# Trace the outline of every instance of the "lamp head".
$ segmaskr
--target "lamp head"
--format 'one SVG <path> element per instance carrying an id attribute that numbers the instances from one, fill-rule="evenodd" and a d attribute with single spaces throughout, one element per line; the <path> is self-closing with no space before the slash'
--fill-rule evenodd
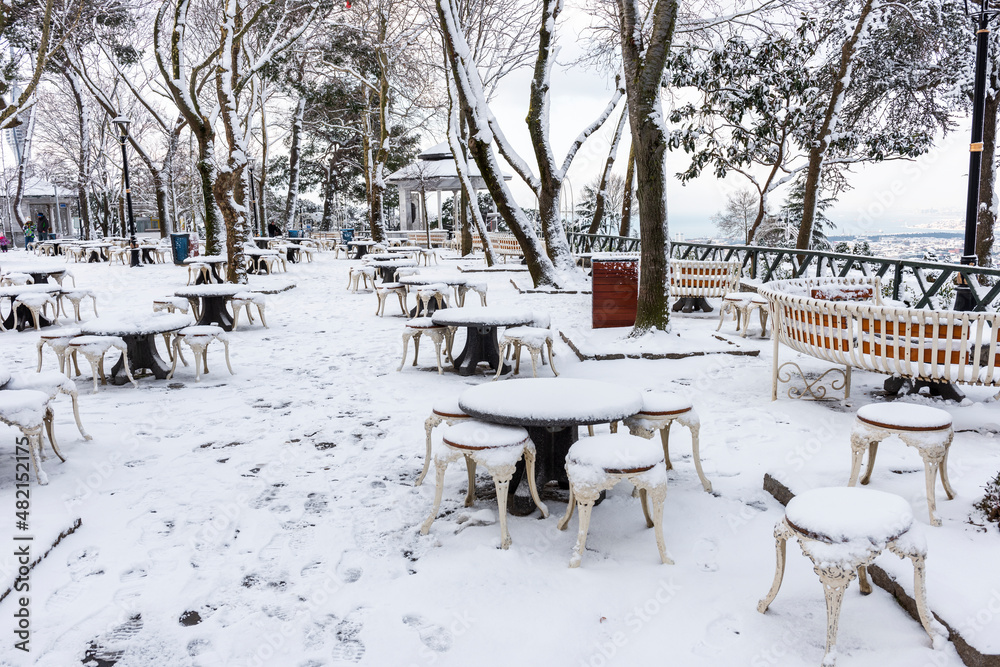
<path id="1" fill-rule="evenodd" d="M 128 118 L 122 115 L 120 115 L 113 119 L 112 123 L 118 126 L 123 134 L 127 134 L 129 126 L 131 122 Z"/>

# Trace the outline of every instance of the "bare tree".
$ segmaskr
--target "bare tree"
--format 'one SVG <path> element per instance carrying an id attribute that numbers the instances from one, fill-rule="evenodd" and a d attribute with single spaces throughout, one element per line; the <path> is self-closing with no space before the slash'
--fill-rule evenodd
<path id="1" fill-rule="evenodd" d="M 724 210 L 712 216 L 712 220 L 719 232 L 727 239 L 737 239 L 749 245 L 752 241 L 752 235 L 758 222 L 759 196 L 749 189 L 740 189 L 728 196 Z"/>

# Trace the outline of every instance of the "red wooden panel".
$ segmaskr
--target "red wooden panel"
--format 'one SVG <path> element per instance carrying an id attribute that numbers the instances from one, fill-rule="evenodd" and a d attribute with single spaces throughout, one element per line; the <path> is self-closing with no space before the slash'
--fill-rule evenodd
<path id="1" fill-rule="evenodd" d="M 594 261 L 592 276 L 593 283 L 592 306 L 592 328 L 626 327 L 634 325 L 636 316 L 638 287 L 638 261 Z"/>

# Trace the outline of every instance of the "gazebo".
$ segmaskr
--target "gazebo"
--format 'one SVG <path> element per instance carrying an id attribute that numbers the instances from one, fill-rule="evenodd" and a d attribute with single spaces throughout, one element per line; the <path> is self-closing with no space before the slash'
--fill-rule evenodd
<path id="1" fill-rule="evenodd" d="M 443 142 L 420 153 L 417 160 L 387 177 L 386 181 L 399 189 L 399 228 L 403 230 L 420 229 L 419 198 L 421 190 L 426 193 L 435 192 L 437 197 L 438 227 L 441 227 L 442 192 L 451 192 L 456 199 L 462 188 L 457 172 L 457 167 L 448 143 Z M 475 162 L 470 160 L 468 164 L 469 178 L 475 191 L 486 190 L 486 184 Z M 513 177 L 508 173 L 502 172 L 504 180 L 509 180 Z"/>
<path id="2" fill-rule="evenodd" d="M 38 212 L 44 213 L 49 222 L 50 232 L 64 237 L 73 235 L 75 231 L 73 227 L 73 213 L 77 207 L 77 196 L 75 192 L 35 177 L 28 177 L 25 182 L 21 203 L 21 210 L 27 220 L 36 221 Z M 3 200 L 1 216 L 8 220 L 9 227 L 4 226 L 11 231 L 20 234 L 13 212 L 13 202 L 17 182 L 11 182 L 8 187 L 9 192 L 0 192 L 0 196 Z"/>

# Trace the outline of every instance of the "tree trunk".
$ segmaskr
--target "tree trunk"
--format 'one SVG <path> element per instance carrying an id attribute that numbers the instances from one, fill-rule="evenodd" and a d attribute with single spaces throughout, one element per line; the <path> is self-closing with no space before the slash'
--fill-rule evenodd
<path id="1" fill-rule="evenodd" d="M 89 107 L 78 78 L 71 68 L 67 66 L 63 69 L 63 73 L 68 83 L 76 105 L 78 130 L 80 135 L 77 169 L 77 181 L 76 185 L 83 238 L 90 238 L 91 217 L 89 203 L 86 195 L 91 170 L 90 165 L 90 120 Z"/>
<path id="2" fill-rule="evenodd" d="M 327 164 L 324 185 L 324 204 L 321 225 L 322 231 L 328 231 L 332 229 L 334 220 L 334 210 L 336 191 L 336 172 L 335 167 L 336 161 L 336 157 L 330 157 Z"/>
<path id="3" fill-rule="evenodd" d="M 997 89 L 998 77 L 994 73 L 987 92 L 983 131 L 983 147 L 980 179 L 979 206 L 977 217 L 977 231 L 975 249 L 979 266 L 986 267 L 992 266 L 992 250 L 994 242 L 994 230 L 998 205 L 995 187 L 996 167 L 996 136 L 998 107 L 1000 107 L 1000 93 Z"/>
<path id="4" fill-rule="evenodd" d="M 464 256 L 471 254 L 474 250 L 474 239 L 471 226 L 468 207 L 469 201 L 463 190 L 458 193 L 457 202 L 453 200 L 453 207 L 456 213 L 456 217 L 460 220 L 460 243 L 461 255 Z"/>
<path id="5" fill-rule="evenodd" d="M 872 13 L 874 0 L 865 0 L 853 31 L 841 49 L 841 58 L 828 105 L 819 132 L 810 149 L 803 200 L 803 212 L 796 242 L 796 249 L 808 249 L 811 244 L 814 223 L 824 160 L 839 119 L 839 115 L 850 81 L 853 62 L 857 47 L 865 32 Z"/>
<path id="6" fill-rule="evenodd" d="M 635 176 L 635 142 L 633 138 L 630 148 L 624 186 L 624 191 L 622 209 L 622 216 L 619 229 L 619 236 L 628 237 L 630 233 L 630 228 L 632 213 L 633 192 Z"/>
<path id="7" fill-rule="evenodd" d="M 628 118 L 628 109 L 627 102 L 618 121 L 602 174 L 596 199 L 593 218 L 587 234 L 598 234 L 601 228 L 604 214 L 608 182 L 616 157 L 618 148 L 625 124 Z"/>
<path id="8" fill-rule="evenodd" d="M 27 166 L 30 160 L 35 120 L 37 105 L 33 105 L 30 110 L 28 124 L 26 130 L 23 148 L 21 155 L 21 159 L 17 167 L 17 183 L 13 205 L 15 219 L 23 232 L 28 219 L 24 216 L 21 207 L 25 184 Z"/>
<path id="9" fill-rule="evenodd" d="M 269 236 L 267 228 L 268 224 L 268 218 L 266 196 L 266 168 L 268 160 L 269 148 L 266 108 L 266 96 L 265 91 L 266 81 L 262 78 L 261 82 L 260 99 L 261 134 L 261 170 L 257 194 L 257 198 L 259 209 L 259 228 L 258 232 L 260 236 Z"/>
<path id="10" fill-rule="evenodd" d="M 286 199 L 284 218 L 285 229 L 291 229 L 295 220 L 296 207 L 299 195 L 300 153 L 303 120 L 305 107 L 305 96 L 299 98 L 292 124 L 291 133 L 291 143 L 289 153 L 289 186 Z"/>
<path id="11" fill-rule="evenodd" d="M 658 0 L 652 15 L 652 27 L 648 44 L 642 44 L 640 27 L 643 14 L 638 0 L 618 0 L 620 16 L 620 31 L 631 130 L 633 141 L 640 221 L 641 251 L 638 303 L 635 323 L 631 336 L 638 337 L 652 330 L 669 331 L 669 256 L 670 252 L 666 200 L 666 164 L 667 137 L 660 97 L 660 85 L 676 22 L 678 7 L 677 0 Z"/>
<path id="12" fill-rule="evenodd" d="M 526 264 L 535 286 L 548 285 L 559 287 L 560 282 L 552 262 L 543 250 L 529 220 L 515 201 L 503 177 L 499 163 L 492 149 L 493 138 L 489 122 L 489 110 L 477 68 L 471 57 L 468 45 L 459 27 L 456 12 L 451 0 L 437 0 L 436 5 L 442 28 L 443 41 L 459 107 L 469 128 L 469 152 L 475 161 L 498 210 L 522 248 Z M 478 209 L 477 202 L 469 202 L 474 214 Z M 487 235 L 483 239 L 484 245 L 489 240 Z"/>

